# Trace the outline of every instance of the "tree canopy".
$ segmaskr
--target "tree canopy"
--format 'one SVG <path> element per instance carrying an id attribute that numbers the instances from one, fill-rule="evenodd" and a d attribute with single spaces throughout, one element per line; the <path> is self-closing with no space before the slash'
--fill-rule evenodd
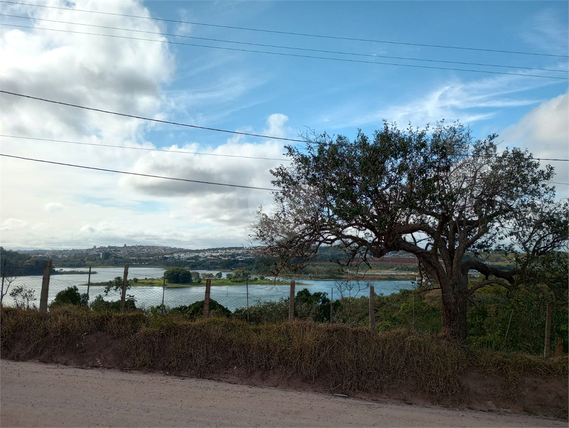
<path id="1" fill-rule="evenodd" d="M 476 141 L 468 129 L 459 124 L 448 125 L 441 123 L 432 128 L 399 130 L 395 124 L 385 123 L 371 138 L 359 132 L 353 142 L 340 135 L 334 139 L 325 134 L 313 137 L 306 148 L 287 147 L 292 163 L 271 171 L 275 178 L 273 184 L 282 189 L 274 194 L 275 207 L 271 214 L 260 210 L 253 237 L 263 245 L 266 256 L 282 267 L 297 268 L 314 256 L 321 245 L 340 244 L 349 256 L 348 263 L 365 263 L 370 257 L 379 258 L 391 251 L 403 251 L 416 255 L 421 267 L 441 289 L 443 310 L 443 326 L 455 338 L 465 342 L 467 333 L 466 314 L 468 297 L 479 287 L 491 283 L 513 288 L 520 277 L 521 270 L 500 270 L 481 260 L 464 257 L 467 252 L 515 249 L 525 255 L 524 265 L 528 267 L 542 256 L 562 249 L 567 242 L 568 204 L 554 202 L 555 188 L 548 183 L 554 175 L 552 166 L 540 167 L 540 163 L 527 151 L 517 148 L 498 150 L 495 134 Z M 468 274 L 478 270 L 486 279 L 477 285 L 469 287 Z"/>
<path id="2" fill-rule="evenodd" d="M 192 275 L 191 271 L 186 268 L 182 267 L 171 267 L 165 271 L 164 276 L 168 283 L 177 284 L 181 284 L 192 283 Z"/>

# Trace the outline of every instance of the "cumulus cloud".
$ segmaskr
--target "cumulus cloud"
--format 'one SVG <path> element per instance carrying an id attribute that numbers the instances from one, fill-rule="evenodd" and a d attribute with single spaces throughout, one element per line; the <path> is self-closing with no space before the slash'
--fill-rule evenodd
<path id="1" fill-rule="evenodd" d="M 15 231 L 23 229 L 27 227 L 28 226 L 27 222 L 20 219 L 12 218 L 8 218 L 1 223 L 0 230 L 5 231 Z"/>
<path id="2" fill-rule="evenodd" d="M 154 179 L 132 176 L 123 177 L 120 182 L 128 189 L 157 197 L 168 198 L 184 198 L 184 204 L 177 204 L 177 210 L 197 223 L 218 224 L 244 224 L 252 220 L 251 214 L 260 205 L 270 203 L 272 196 L 270 192 L 265 190 L 239 188 L 224 185 L 236 185 L 268 189 L 272 188 L 270 169 L 275 167 L 286 161 L 283 157 L 283 143 L 271 140 L 260 143 L 251 143 L 238 136 L 230 138 L 226 143 L 207 151 L 208 155 L 174 153 L 179 150 L 196 151 L 200 147 L 196 144 L 189 144 L 180 148 L 174 146 L 163 152 L 152 152 L 138 159 L 135 165 L 136 172 L 146 174 L 193 180 L 195 182 L 186 182 Z M 282 114 L 273 114 L 267 118 L 265 132 L 276 136 L 285 135 L 287 116 Z M 218 183 L 223 185 L 209 184 L 206 183 Z"/>
<path id="3" fill-rule="evenodd" d="M 569 92 L 541 104 L 527 114 L 516 124 L 505 129 L 501 134 L 501 138 L 507 146 L 525 146 L 537 158 L 558 158 L 569 159 Z M 543 164 L 551 163 L 555 167 L 556 175 L 555 181 L 569 184 L 569 168 L 566 162 L 558 162 L 544 161 Z M 567 186 L 559 185 L 560 195 L 567 195 Z"/>
<path id="4" fill-rule="evenodd" d="M 47 203 L 44 207 L 44 211 L 48 212 L 48 213 L 61 211 L 64 207 L 64 205 L 60 203 L 54 202 L 49 202 L 51 203 Z"/>
<path id="5" fill-rule="evenodd" d="M 9 247 L 88 247 L 95 245 L 149 244 L 194 247 L 247 244 L 247 229 L 255 209 L 271 200 L 271 192 L 202 185 L 111 174 L 0 157 L 0 181 L 2 197 L 0 208 L 0 228 L 3 245 Z M 29 29 L 0 27 L 0 86 L 6 90 L 85 106 L 155 118 L 167 118 L 175 112 L 177 121 L 202 124 L 208 113 L 207 107 L 230 95 L 230 101 L 238 98 L 260 83 L 237 73 L 224 80 L 218 76 L 209 87 L 200 87 L 183 94 L 167 89 L 174 75 L 176 59 L 166 43 L 149 43 L 137 40 L 43 31 L 39 27 L 57 27 L 44 23 L 44 19 L 162 32 L 166 29 L 154 21 L 102 14 L 77 14 L 69 10 L 1 4 L 0 12 L 26 14 L 34 19 Z M 0 127 L 3 135 L 26 136 L 92 144 L 84 145 L 0 137 L 2 152 L 13 155 L 109 169 L 259 187 L 270 186 L 270 170 L 278 161 L 174 153 L 178 150 L 209 152 L 213 154 L 281 158 L 283 145 L 275 141 L 251 142 L 244 138 L 228 138 L 220 147 L 211 147 L 196 141 L 185 141 L 178 133 L 179 142 L 160 151 L 140 151 L 157 148 L 149 136 L 156 126 L 139 120 L 113 116 L 0 94 Z M 59 0 L 50 0 L 49 5 L 110 12 L 125 15 L 151 16 L 139 1 L 102 2 L 79 0 L 72 4 Z M 286 126 L 287 116 L 276 114 L 267 119 L 266 128 L 255 131 L 281 136 L 291 132 Z M 81 28 L 80 31 L 121 35 L 120 31 Z M 57 28 L 76 31 L 72 24 L 58 24 Z"/>

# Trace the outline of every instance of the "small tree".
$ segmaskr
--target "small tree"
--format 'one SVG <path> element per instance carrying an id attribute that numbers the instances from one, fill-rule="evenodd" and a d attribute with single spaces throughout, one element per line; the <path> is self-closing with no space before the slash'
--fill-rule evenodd
<path id="1" fill-rule="evenodd" d="M 86 293 L 80 294 L 77 286 L 71 286 L 62 291 L 58 292 L 51 306 L 70 305 L 83 306 L 87 306 L 88 302 L 87 295 Z"/>
<path id="2" fill-rule="evenodd" d="M 181 284 L 192 283 L 192 274 L 187 268 L 181 267 L 171 267 L 165 271 L 164 276 L 167 282 L 174 284 Z"/>
<path id="3" fill-rule="evenodd" d="M 16 276 L 5 276 L 3 272 L 1 281 L 0 298 L 0 306 L 2 305 L 4 297 L 8 294 L 11 286 L 16 279 Z"/>
<path id="4" fill-rule="evenodd" d="M 35 296 L 35 290 L 26 288 L 22 285 L 17 285 L 10 293 L 10 295 L 14 300 L 17 308 L 26 308 L 24 309 L 36 308 L 36 306 L 33 302 L 37 301 L 37 298 Z"/>

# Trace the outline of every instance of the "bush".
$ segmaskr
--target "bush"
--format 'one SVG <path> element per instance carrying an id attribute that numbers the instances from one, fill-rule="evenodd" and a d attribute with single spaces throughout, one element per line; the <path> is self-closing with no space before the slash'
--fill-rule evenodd
<path id="1" fill-rule="evenodd" d="M 262 303 L 259 300 L 249 307 L 249 318 L 247 315 L 247 308 L 239 308 L 235 310 L 234 315 L 235 318 L 255 324 L 276 323 L 286 321 L 288 317 L 289 306 L 288 299 L 281 298 L 278 302 L 270 301 Z"/>
<path id="2" fill-rule="evenodd" d="M 179 267 L 171 267 L 165 271 L 164 276 L 167 282 L 173 284 L 183 284 L 192 283 L 192 274 L 187 268 Z"/>
<path id="3" fill-rule="evenodd" d="M 121 300 L 111 301 L 105 301 L 102 295 L 98 295 L 93 301 L 90 305 L 91 310 L 95 312 L 120 312 Z M 128 296 L 125 300 L 125 312 L 132 312 L 137 310 L 136 303 L 135 305 L 136 299 L 132 296 Z"/>
<path id="4" fill-rule="evenodd" d="M 87 306 L 88 302 L 88 298 L 86 293 L 80 294 L 77 286 L 73 286 L 59 292 L 50 306 L 50 308 L 53 307 L 64 305 Z"/>
<path id="5" fill-rule="evenodd" d="M 180 315 L 187 319 L 194 320 L 203 317 L 204 305 L 204 301 L 199 301 L 187 306 L 180 306 L 170 309 L 169 314 L 173 314 Z M 210 313 L 213 318 L 226 318 L 231 316 L 232 312 L 227 308 L 210 298 Z"/>

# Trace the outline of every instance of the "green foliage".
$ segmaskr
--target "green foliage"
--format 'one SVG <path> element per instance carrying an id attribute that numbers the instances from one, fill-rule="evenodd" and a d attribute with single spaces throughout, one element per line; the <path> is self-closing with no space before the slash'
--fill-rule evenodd
<path id="1" fill-rule="evenodd" d="M 45 269 L 46 259 L 40 258 L 40 259 L 24 254 L 19 253 L 16 251 L 7 250 L 0 246 L 0 276 L 4 275 L 8 277 L 34 275 L 42 275 Z M 55 271 L 52 267 L 52 273 Z"/>
<path id="2" fill-rule="evenodd" d="M 250 323 L 254 324 L 277 323 L 286 321 L 288 319 L 289 307 L 288 299 L 281 298 L 277 301 L 270 301 L 262 303 L 259 300 L 249 307 L 249 315 L 247 315 L 247 308 L 239 308 L 234 311 L 234 317 L 241 320 L 245 321 L 249 320 Z"/>
<path id="3" fill-rule="evenodd" d="M 50 306 L 52 308 L 57 306 L 66 305 L 86 306 L 88 302 L 88 297 L 86 293 L 80 294 L 78 288 L 75 286 L 71 286 L 62 291 L 58 292 L 54 300 Z"/>
<path id="4" fill-rule="evenodd" d="M 175 307 L 169 310 L 168 314 L 180 315 L 187 319 L 194 320 L 203 317 L 204 305 L 204 301 L 199 301 L 187 306 L 181 306 Z M 211 317 L 215 318 L 228 317 L 232 315 L 231 311 L 216 301 L 210 298 L 210 306 L 209 306 Z"/>
<path id="5" fill-rule="evenodd" d="M 37 307 L 32 303 L 38 300 L 35 296 L 35 290 L 29 289 L 22 285 L 17 285 L 19 286 L 15 286 L 9 294 L 14 300 L 17 308 L 22 308 L 28 309 Z"/>
<path id="6" fill-rule="evenodd" d="M 91 310 L 95 312 L 120 312 L 121 300 L 111 301 L 105 301 L 102 295 L 98 295 L 93 301 L 90 305 Z M 133 312 L 137 310 L 136 304 L 136 300 L 133 296 L 127 295 L 125 302 L 125 312 Z"/>
<path id="7" fill-rule="evenodd" d="M 183 267 L 176 266 L 170 268 L 165 271 L 164 276 L 168 283 L 177 284 L 185 284 L 192 283 L 192 274 L 190 270 Z"/>
<path id="8" fill-rule="evenodd" d="M 546 310 L 548 301 L 553 306 L 551 341 L 554 348 L 557 342 L 563 340 L 564 353 L 568 351 L 568 311 L 565 302 L 554 302 L 548 298 L 547 294 L 539 294 L 539 287 L 520 287 L 507 294 L 502 290 L 487 287 L 478 291 L 471 300 L 468 315 L 468 321 L 470 332 L 469 345 L 475 348 L 485 348 L 493 350 L 499 350 L 518 351 L 535 355 L 543 354 L 545 332 Z M 541 291 L 546 291 L 544 286 Z"/>
<path id="9" fill-rule="evenodd" d="M 114 279 L 108 282 L 104 289 L 104 290 L 105 295 L 109 295 L 107 294 L 112 291 L 115 292 L 121 290 L 122 290 L 123 284 L 123 278 L 119 277 L 115 277 Z M 129 290 L 131 287 L 131 282 L 127 280 L 127 285 L 126 289 Z"/>
<path id="10" fill-rule="evenodd" d="M 311 320 L 317 322 L 329 322 L 330 318 L 330 300 L 327 296 L 327 293 L 318 292 L 312 293 L 306 289 L 302 289 L 296 294 L 295 301 L 295 317 L 305 320 Z"/>

